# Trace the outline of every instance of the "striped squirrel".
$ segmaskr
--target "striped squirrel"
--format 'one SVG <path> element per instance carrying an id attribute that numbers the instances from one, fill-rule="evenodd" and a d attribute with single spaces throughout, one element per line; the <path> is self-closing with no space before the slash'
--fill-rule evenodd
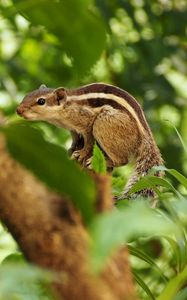
<path id="1" fill-rule="evenodd" d="M 71 131 L 72 135 L 72 144 L 71 149 L 72 158 L 76 159 L 84 166 L 88 167 L 91 161 L 93 146 L 95 141 L 105 154 L 108 169 L 119 166 L 126 165 L 132 158 L 135 162 L 135 166 L 133 174 L 127 183 L 123 196 L 124 198 L 130 189 L 139 178 L 146 175 L 149 169 L 155 166 L 164 164 L 160 152 L 156 144 L 149 126 L 145 118 L 142 108 L 135 98 L 125 91 L 117 87 L 102 83 L 94 83 L 74 89 L 68 89 L 61 87 L 56 89 L 48 88 L 44 85 L 25 96 L 23 100 L 17 109 L 17 113 L 26 119 L 33 120 L 42 120 L 67 129 Z M 153 190 L 146 190 L 143 195 L 153 195 Z M 160 171 L 156 175 L 161 176 Z"/>

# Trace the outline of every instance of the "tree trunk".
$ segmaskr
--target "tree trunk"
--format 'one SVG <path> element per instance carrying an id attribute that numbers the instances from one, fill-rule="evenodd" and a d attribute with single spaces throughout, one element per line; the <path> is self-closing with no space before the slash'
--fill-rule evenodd
<path id="1" fill-rule="evenodd" d="M 47 269 L 57 271 L 60 276 L 60 282 L 52 284 L 55 293 L 59 299 L 72 300 L 78 299 L 83 300 L 122 300 L 138 299 L 135 295 L 131 270 L 129 264 L 127 248 L 120 249 L 109 261 L 103 272 L 98 276 L 94 275 L 90 270 L 88 258 L 89 251 L 90 237 L 82 221 L 79 213 L 70 201 L 56 194 L 50 190 L 10 156 L 6 149 L 4 136 L 0 134 L 0 218 L 4 223 L 16 241 L 28 261 Z M 112 208 L 112 199 L 110 189 L 110 180 L 107 176 L 105 177 L 94 175 L 98 191 L 98 195 L 96 205 L 98 211 L 103 211 Z"/>

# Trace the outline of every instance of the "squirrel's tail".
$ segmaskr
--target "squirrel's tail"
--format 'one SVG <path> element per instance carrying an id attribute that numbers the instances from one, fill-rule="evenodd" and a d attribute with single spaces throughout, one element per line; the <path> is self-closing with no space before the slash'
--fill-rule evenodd
<path id="1" fill-rule="evenodd" d="M 134 184 L 142 177 L 144 177 L 153 166 L 157 166 L 165 164 L 164 163 L 159 150 L 154 140 L 152 138 L 151 140 L 145 139 L 142 143 L 141 147 L 140 148 L 139 154 L 137 157 L 135 165 L 135 169 L 132 175 L 126 184 L 124 192 L 123 197 L 127 196 L 129 191 Z M 137 193 L 140 195 L 150 197 L 154 197 L 154 191 L 151 189 L 145 189 Z M 163 176 L 164 173 L 162 171 L 158 171 L 153 174 L 159 177 Z"/>

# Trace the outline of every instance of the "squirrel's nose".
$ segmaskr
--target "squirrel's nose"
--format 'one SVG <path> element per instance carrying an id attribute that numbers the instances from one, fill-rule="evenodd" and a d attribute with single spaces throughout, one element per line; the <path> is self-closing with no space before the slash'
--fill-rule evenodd
<path id="1" fill-rule="evenodd" d="M 16 111 L 18 115 L 22 115 L 24 111 L 24 108 L 22 106 L 18 106 L 16 110 Z"/>

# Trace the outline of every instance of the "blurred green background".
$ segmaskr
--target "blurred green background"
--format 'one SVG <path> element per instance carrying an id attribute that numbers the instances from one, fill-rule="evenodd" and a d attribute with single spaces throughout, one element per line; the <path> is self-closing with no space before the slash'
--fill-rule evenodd
<path id="1" fill-rule="evenodd" d="M 187 145 L 187 0 L 78 0 L 13 0 L 0 0 L 0 111 L 10 120 L 16 119 L 15 109 L 26 93 L 37 88 L 43 83 L 50 87 L 66 86 L 70 88 L 97 81 L 113 84 L 126 90 L 136 97 L 143 107 L 147 118 L 168 168 L 173 168 L 184 174 L 187 174 L 187 158 L 180 139 Z M 137 242 L 137 248 L 149 254 L 154 259 L 161 257 L 158 263 L 169 278 L 178 272 L 175 263 L 175 257 L 169 249 L 167 242 L 148 244 L 143 240 Z M 142 263 L 136 256 L 131 258 L 141 276 L 145 276 L 147 284 L 157 296 L 164 286 L 156 272 L 145 263 L 146 259 Z M 11 237 L 0 227 L 0 261 L 9 254 L 16 251 L 17 247 Z M 52 141 L 67 145 L 68 135 L 64 130 L 44 125 L 45 132 Z M 183 243 L 185 250 L 181 250 L 185 257 L 183 267 L 186 265 L 186 233 L 185 238 L 178 241 L 179 249 Z M 180 191 L 186 195 L 186 190 L 172 178 L 172 183 Z M 37 297 L 31 298 L 28 292 L 26 298 L 9 298 L 12 299 L 42 299 Z M 7 281 L 1 281 L 0 292 L 4 283 L 7 288 Z M 174 249 L 178 247 L 170 240 Z M 184 298 L 175 298 L 186 300 L 187 289 Z M 163 194 L 165 198 L 167 201 L 167 194 Z M 142 299 L 155 299 L 145 297 Z M 184 211 L 182 206 L 180 213 Z"/>

